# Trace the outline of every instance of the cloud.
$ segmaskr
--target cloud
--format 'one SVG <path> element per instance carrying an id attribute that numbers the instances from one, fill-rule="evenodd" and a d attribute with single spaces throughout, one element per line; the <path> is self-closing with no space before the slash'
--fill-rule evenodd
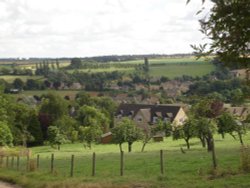
<path id="1" fill-rule="evenodd" d="M 190 5 L 186 6 L 185 2 L 173 0 L 128 0 L 124 1 L 120 0 L 29 0 L 2 0 L 0 3 L 0 57 L 37 57 L 86 56 L 116 54 L 134 54 L 157 53 L 173 53 L 192 52 L 188 44 L 201 42 L 203 36 L 198 31 L 199 25 L 197 20 L 201 17 L 194 15 L 201 7 L 201 3 L 192 0 Z"/>

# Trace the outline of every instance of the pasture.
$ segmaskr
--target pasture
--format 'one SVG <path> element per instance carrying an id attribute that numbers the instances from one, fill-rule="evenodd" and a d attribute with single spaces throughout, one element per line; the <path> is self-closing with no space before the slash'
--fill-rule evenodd
<path id="1" fill-rule="evenodd" d="M 36 162 L 36 157 L 39 153 L 40 158 L 39 169 L 35 169 L 31 172 L 26 172 L 26 158 L 21 158 L 20 168 L 18 172 L 15 166 L 7 169 L 5 167 L 0 169 L 0 178 L 3 179 L 16 182 L 27 187 L 44 187 L 48 188 L 57 187 L 73 187 L 77 188 L 88 187 L 191 187 L 250 187 L 250 181 L 249 183 L 250 174 L 244 173 L 240 170 L 240 143 L 227 134 L 224 140 L 217 134 L 215 140 L 216 151 L 219 168 L 215 171 L 211 171 L 211 153 L 208 153 L 201 145 L 198 139 L 192 139 L 191 144 L 191 149 L 186 151 L 185 147 L 184 140 L 173 141 L 171 138 L 167 138 L 162 142 L 158 143 L 152 142 L 147 145 L 144 153 L 140 152 L 142 144 L 140 141 L 133 144 L 133 153 L 127 153 L 127 144 L 123 144 L 124 156 L 124 175 L 120 177 L 120 155 L 118 145 L 111 144 L 107 145 L 96 144 L 91 150 L 84 148 L 82 143 L 62 145 L 60 151 L 55 150 L 49 146 L 37 147 L 32 148 L 32 157 Z M 96 152 L 96 174 L 92 177 L 92 153 Z M 164 175 L 160 171 L 160 148 L 164 153 Z M 71 154 L 75 154 L 74 167 L 74 176 L 70 177 Z M 54 166 L 53 173 L 51 173 L 51 154 L 54 153 Z M 244 138 L 245 144 L 250 144 L 250 132 Z M 184 147 L 185 153 L 180 152 L 180 147 Z"/>

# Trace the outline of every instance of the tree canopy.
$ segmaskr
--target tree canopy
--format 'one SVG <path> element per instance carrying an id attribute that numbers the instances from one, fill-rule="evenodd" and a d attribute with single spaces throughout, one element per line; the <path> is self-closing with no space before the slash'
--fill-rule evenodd
<path id="1" fill-rule="evenodd" d="M 200 31 L 209 39 L 211 39 L 211 43 L 209 45 L 209 50 L 204 54 L 207 44 L 198 46 L 194 45 L 190 45 L 195 49 L 197 55 L 206 54 L 216 53 L 220 60 L 222 62 L 229 66 L 236 68 L 241 67 L 249 67 L 250 43 L 250 4 L 250 0 L 211 0 L 213 5 L 210 11 L 210 15 L 199 21 L 201 26 Z M 187 3 L 190 1 L 188 0 Z"/>

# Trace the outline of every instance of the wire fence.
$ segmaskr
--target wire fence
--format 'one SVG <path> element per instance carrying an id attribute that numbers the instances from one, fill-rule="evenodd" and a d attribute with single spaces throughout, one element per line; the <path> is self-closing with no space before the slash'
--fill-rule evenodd
<path id="1" fill-rule="evenodd" d="M 159 150 L 161 151 L 153 156 L 154 160 L 152 160 L 152 156 L 144 155 L 131 155 L 122 153 L 110 157 L 109 154 L 105 154 L 99 155 L 95 153 L 91 155 L 87 155 L 83 156 L 79 155 L 60 155 L 58 156 L 52 153 L 51 155 L 45 155 L 39 154 L 32 156 L 6 156 L 0 155 L 0 167 L 6 169 L 19 171 L 25 173 L 37 171 L 41 172 L 50 173 L 54 175 L 66 177 L 96 176 L 107 176 L 111 177 L 118 176 L 123 176 L 129 174 L 140 174 L 143 176 L 148 176 L 152 174 L 165 174 L 165 167 L 164 154 L 163 150 Z"/>

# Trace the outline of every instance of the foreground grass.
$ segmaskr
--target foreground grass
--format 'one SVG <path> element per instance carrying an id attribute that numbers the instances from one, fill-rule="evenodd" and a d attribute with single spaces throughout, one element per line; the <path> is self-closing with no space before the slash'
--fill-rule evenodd
<path id="1" fill-rule="evenodd" d="M 120 177 L 120 159 L 119 149 L 117 145 L 95 145 L 91 150 L 83 148 L 82 144 L 69 144 L 61 146 L 61 151 L 55 150 L 48 146 L 31 148 L 34 160 L 39 153 L 40 157 L 40 168 L 32 172 L 26 172 L 26 159 L 22 158 L 21 163 L 20 170 L 8 169 L 4 168 L 0 169 L 0 178 L 17 183 L 29 188 L 34 187 L 44 187 L 48 188 L 57 187 L 73 187 L 77 188 L 86 187 L 250 187 L 250 174 L 244 174 L 239 170 L 240 162 L 240 146 L 239 141 L 233 140 L 229 135 L 223 141 L 220 136 L 216 136 L 216 150 L 219 167 L 217 171 L 211 173 L 211 154 L 207 153 L 205 149 L 201 148 L 200 143 L 197 139 L 193 139 L 191 143 L 191 149 L 184 154 L 180 151 L 180 147 L 185 147 L 183 140 L 173 141 L 169 138 L 160 143 L 151 143 L 146 146 L 146 151 L 142 153 L 140 151 L 142 144 L 139 142 L 134 144 L 132 153 L 125 152 L 124 156 L 125 160 L 124 176 Z M 96 176 L 92 177 L 91 158 L 94 151 L 96 154 Z M 164 150 L 164 176 L 160 172 L 160 163 L 159 150 Z M 70 177 L 70 158 L 73 153 L 75 157 L 74 177 Z M 50 173 L 50 159 L 51 153 L 54 153 L 55 161 L 54 174 Z M 250 144 L 250 133 L 244 137 L 246 144 Z M 126 144 L 122 148 L 126 151 Z"/>

